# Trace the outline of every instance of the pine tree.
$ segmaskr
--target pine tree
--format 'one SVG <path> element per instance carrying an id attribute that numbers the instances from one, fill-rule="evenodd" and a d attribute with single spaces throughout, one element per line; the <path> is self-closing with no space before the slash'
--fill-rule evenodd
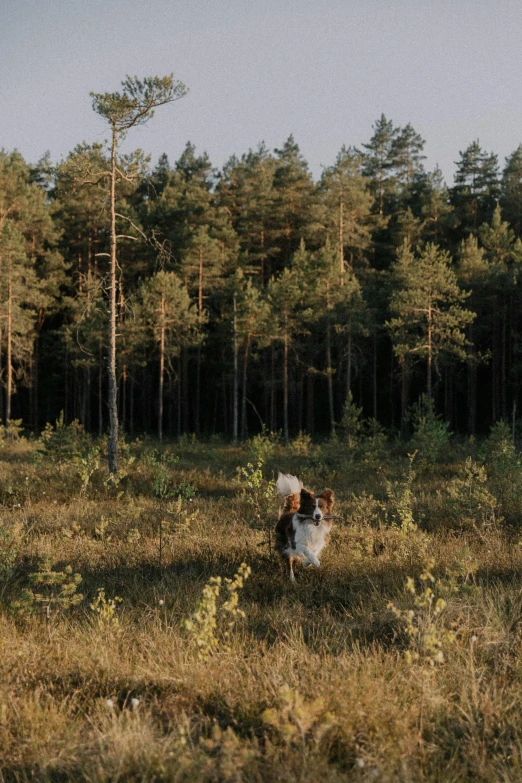
<path id="1" fill-rule="evenodd" d="M 281 149 L 275 149 L 277 163 L 274 173 L 274 203 L 273 216 L 275 240 L 279 247 L 279 269 L 290 262 L 292 256 L 299 246 L 301 239 L 306 237 L 307 228 L 310 221 L 310 211 L 313 195 L 313 183 L 307 164 L 291 134 Z"/>
<path id="2" fill-rule="evenodd" d="M 108 180 L 110 184 L 110 263 L 109 286 L 109 338 L 108 383 L 109 433 L 108 456 L 109 474 L 116 477 L 118 466 L 118 421 L 117 398 L 116 347 L 117 295 L 117 248 L 118 236 L 116 232 L 116 188 L 118 180 L 123 179 L 124 174 L 118 165 L 117 152 L 119 144 L 131 128 L 145 123 L 153 116 L 155 108 L 183 97 L 187 90 L 181 82 L 174 82 L 173 76 L 163 77 L 150 77 L 140 80 L 136 77 L 127 77 L 122 84 L 122 93 L 92 94 L 94 110 L 108 121 L 111 129 L 110 164 Z"/>
<path id="3" fill-rule="evenodd" d="M 459 248 L 456 271 L 459 281 L 469 295 L 468 303 L 473 312 L 477 313 L 477 318 L 469 323 L 465 330 L 469 345 L 467 359 L 467 426 L 470 433 L 475 434 L 477 425 L 477 411 L 478 399 L 477 376 L 478 366 L 490 352 L 493 335 L 491 316 L 495 311 L 493 304 L 494 300 L 494 293 L 491 285 L 492 271 L 484 250 L 479 245 L 477 237 L 470 235 L 467 239 L 463 240 Z"/>
<path id="4" fill-rule="evenodd" d="M 515 325 L 519 308 L 514 303 L 518 293 L 517 281 L 522 271 L 522 241 L 517 239 L 514 231 L 502 217 L 500 206 L 496 206 L 490 224 L 485 223 L 479 229 L 479 237 L 490 265 L 489 289 L 495 298 L 493 319 L 488 316 L 490 327 L 494 383 L 493 388 L 493 417 L 494 421 L 500 415 L 506 419 L 508 412 L 508 382 L 509 368 L 516 329 Z"/>
<path id="5" fill-rule="evenodd" d="M 11 277 L 6 283 L 7 289 L 16 290 L 16 279 L 30 281 L 30 290 L 15 293 L 10 306 L 12 315 L 22 306 L 25 314 L 23 320 L 20 313 L 20 323 L 28 318 L 32 324 L 31 331 L 21 327 L 31 344 L 29 348 L 24 345 L 23 373 L 19 371 L 19 378 L 24 380 L 30 391 L 30 419 L 33 426 L 37 426 L 38 380 L 38 338 L 48 314 L 56 310 L 65 271 L 62 257 L 56 249 L 58 232 L 53 222 L 52 208 L 48 201 L 47 193 L 40 183 L 37 169 L 32 171 L 17 152 L 9 153 L 0 150 L 0 234 L 5 231 L 2 239 L 4 247 L 4 276 Z M 9 414 L 6 418 L 10 418 L 11 393 L 13 388 L 13 372 L 11 363 L 10 381 L 7 385 Z"/>
<path id="6" fill-rule="evenodd" d="M 374 132 L 369 142 L 362 145 L 366 150 L 363 171 L 364 175 L 370 178 L 375 197 L 375 203 L 378 214 L 382 216 L 389 214 L 390 203 L 396 192 L 396 180 L 393 170 L 395 145 L 401 129 L 394 127 L 392 121 L 387 120 L 383 113 L 372 127 Z"/>
<path id="7" fill-rule="evenodd" d="M 443 246 L 447 244 L 452 217 L 453 208 L 450 202 L 450 193 L 444 181 L 441 170 L 437 167 L 434 171 L 429 173 L 419 181 L 418 185 L 415 189 L 415 196 L 420 208 L 420 214 L 422 222 L 422 240 Z"/>
<path id="8" fill-rule="evenodd" d="M 373 197 L 369 190 L 369 180 L 361 174 L 362 156 L 354 150 L 343 147 L 337 157 L 335 164 L 324 171 L 318 186 L 318 194 L 317 221 L 324 230 L 331 246 L 337 248 L 339 270 L 343 275 L 347 266 L 353 268 L 354 264 L 361 264 L 371 246 L 372 234 L 378 223 L 372 213 Z"/>
<path id="9" fill-rule="evenodd" d="M 302 300 L 307 304 L 306 296 L 303 296 L 304 283 L 300 278 L 299 272 L 287 266 L 278 278 L 272 278 L 268 286 L 268 299 L 270 306 L 270 326 L 271 332 L 269 338 L 272 342 L 282 346 L 283 416 L 283 433 L 285 445 L 289 444 L 289 423 L 290 351 L 296 336 L 306 329 L 302 317 Z"/>
<path id="10" fill-rule="evenodd" d="M 37 283 L 34 267 L 25 251 L 25 240 L 15 221 L 7 218 L 3 223 L 0 233 L 0 311 L 5 339 L 6 371 L 5 387 L 6 395 L 5 420 L 7 429 L 9 430 L 12 408 L 12 397 L 16 389 L 15 384 L 16 377 L 21 378 L 27 370 L 33 347 L 33 334 L 36 318 L 36 309 L 33 298 Z"/>
<path id="11" fill-rule="evenodd" d="M 502 212 L 506 219 L 511 225 L 518 237 L 522 237 L 522 143 L 511 155 L 507 157 L 504 169 L 502 173 L 500 203 Z"/>
<path id="12" fill-rule="evenodd" d="M 406 245 L 402 249 L 393 270 L 393 275 L 396 287 L 390 301 L 391 319 L 386 323 L 392 338 L 394 351 L 404 369 L 406 360 L 426 362 L 426 391 L 431 397 L 433 389 L 433 368 L 439 373 L 439 361 L 445 356 L 455 356 L 461 359 L 466 359 L 467 342 L 464 329 L 476 315 L 462 306 L 468 295 L 460 289 L 448 254 L 435 245 L 429 245 L 416 257 Z"/>
<path id="13" fill-rule="evenodd" d="M 390 152 L 395 173 L 395 177 L 400 189 L 400 199 L 403 204 L 408 202 L 414 182 L 424 176 L 424 170 L 422 162 L 427 157 L 423 153 L 425 142 L 422 138 L 414 129 L 409 122 L 404 128 L 399 128 L 392 142 Z"/>
<path id="14" fill-rule="evenodd" d="M 161 442 L 163 435 L 163 410 L 165 369 L 174 357 L 179 356 L 182 348 L 198 344 L 201 338 L 201 328 L 204 322 L 204 316 L 192 302 L 187 291 L 179 277 L 173 272 L 160 271 L 143 284 L 140 293 L 142 318 L 147 327 L 159 354 L 158 413 L 158 437 Z"/>
<path id="15" fill-rule="evenodd" d="M 239 160 L 234 156 L 226 163 L 220 175 L 216 190 L 216 198 L 218 209 L 224 210 L 231 220 L 239 242 L 239 261 L 242 268 L 258 275 L 262 284 L 266 283 L 272 273 L 272 261 L 277 256 L 276 229 L 274 225 L 274 202 L 275 198 L 274 181 L 274 174 L 277 164 L 275 159 L 267 150 L 263 143 L 255 150 L 251 150 Z"/>
<path id="16" fill-rule="evenodd" d="M 265 345 L 270 336 L 270 308 L 265 292 L 254 284 L 251 277 L 246 277 L 241 269 L 238 269 L 233 278 L 230 278 L 230 289 L 232 293 L 233 344 L 235 372 L 233 382 L 234 389 L 235 409 L 233 413 L 233 420 L 237 422 L 237 428 L 240 432 L 242 438 L 247 437 L 247 394 L 249 362 L 256 347 Z M 241 401 L 239 402 L 238 388 L 239 384 L 239 356 L 242 351 L 241 388 Z M 234 436 L 237 440 L 237 430 Z"/>
<path id="17" fill-rule="evenodd" d="M 457 163 L 457 170 L 455 176 L 455 184 L 451 192 L 451 198 L 459 226 L 460 236 L 464 237 L 469 233 L 476 233 L 480 225 L 490 219 L 499 193 L 498 170 L 497 155 L 483 152 L 478 140 L 471 143 L 464 152 L 460 152 L 460 159 Z"/>

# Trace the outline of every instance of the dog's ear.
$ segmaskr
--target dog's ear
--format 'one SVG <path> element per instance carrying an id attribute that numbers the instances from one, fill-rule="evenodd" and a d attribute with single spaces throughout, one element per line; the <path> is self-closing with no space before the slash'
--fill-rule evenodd
<path id="1" fill-rule="evenodd" d="M 334 503 L 334 494 L 332 490 L 328 488 L 326 488 L 320 493 L 319 497 L 324 499 L 326 502 L 329 508 L 332 508 Z"/>
<path id="2" fill-rule="evenodd" d="M 298 510 L 300 503 L 300 498 L 299 494 L 290 494 L 284 498 L 283 509 L 283 513 L 294 512 Z"/>
<path id="3" fill-rule="evenodd" d="M 311 514 L 315 505 L 315 498 L 314 493 L 309 490 L 302 488 L 300 494 L 300 502 L 299 511 L 304 514 Z"/>

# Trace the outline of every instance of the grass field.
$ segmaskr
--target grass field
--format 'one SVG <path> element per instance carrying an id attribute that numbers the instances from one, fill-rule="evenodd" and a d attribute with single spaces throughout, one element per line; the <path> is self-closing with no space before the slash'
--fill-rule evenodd
<path id="1" fill-rule="evenodd" d="M 506 426 L 500 425 L 485 444 L 451 443 L 437 453 L 436 436 L 401 446 L 380 436 L 314 444 L 302 435 L 287 449 L 266 435 L 241 446 L 185 439 L 159 449 L 145 440 L 127 445 L 121 452 L 122 480 L 116 487 L 106 485 L 103 448 L 74 427 L 58 425 L 38 441 L 20 439 L 3 443 L 0 462 L 0 781 L 376 781 L 522 781 L 522 470 Z M 313 489 L 329 486 L 336 492 L 338 520 L 319 569 L 303 571 L 292 585 L 271 549 L 278 502 L 270 483 L 279 469 L 299 475 Z M 244 562 L 252 570 L 245 580 L 233 581 Z"/>

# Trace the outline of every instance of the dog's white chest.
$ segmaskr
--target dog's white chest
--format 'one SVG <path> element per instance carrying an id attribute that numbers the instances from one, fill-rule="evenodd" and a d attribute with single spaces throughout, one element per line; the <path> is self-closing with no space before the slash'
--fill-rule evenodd
<path id="1" fill-rule="evenodd" d="M 302 522 L 294 517 L 293 522 L 295 537 L 296 553 L 303 554 L 307 550 L 318 556 L 326 543 L 325 539 L 330 530 L 331 525 L 322 521 L 318 526 L 310 521 Z"/>

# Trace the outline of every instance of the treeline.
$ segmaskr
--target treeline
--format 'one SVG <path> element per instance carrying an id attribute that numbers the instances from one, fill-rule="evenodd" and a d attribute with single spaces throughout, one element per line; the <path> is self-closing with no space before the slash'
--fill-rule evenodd
<path id="1" fill-rule="evenodd" d="M 115 198 L 118 239 L 117 335 L 118 410 L 122 427 L 131 435 L 145 430 L 170 435 L 192 432 L 244 437 L 264 426 L 284 433 L 333 431 L 350 396 L 378 423 L 398 429 L 407 425 L 407 407 L 424 391 L 432 395 L 436 406 L 453 427 L 473 434 L 514 413 L 521 383 L 522 305 L 518 276 L 522 266 L 522 145 L 500 166 L 497 156 L 473 142 L 458 158 L 454 184 L 448 188 L 439 171 L 424 170 L 424 141 L 411 126 L 397 127 L 382 115 L 362 149 L 344 148 L 316 182 L 292 136 L 273 153 L 264 146 L 230 159 L 220 172 L 189 143 L 173 166 L 164 154 L 153 168 L 141 151 L 119 156 Z M 90 431 L 103 432 L 107 425 L 108 278 L 110 219 L 108 181 L 109 151 L 102 145 L 82 143 L 57 165 L 46 159 L 30 167 L 17 152 L 0 152 L 0 410 L 4 423 L 16 417 L 35 430 L 64 411 L 65 420 L 79 419 Z"/>

